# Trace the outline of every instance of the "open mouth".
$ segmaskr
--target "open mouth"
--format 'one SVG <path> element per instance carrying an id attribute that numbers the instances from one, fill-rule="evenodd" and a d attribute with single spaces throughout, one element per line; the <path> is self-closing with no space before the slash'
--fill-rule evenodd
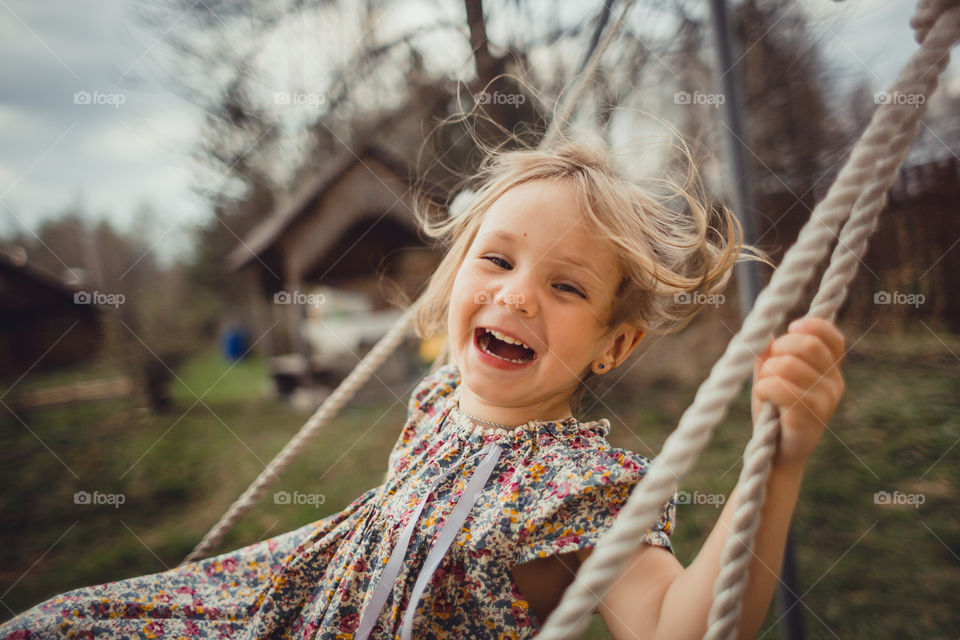
<path id="1" fill-rule="evenodd" d="M 502 360 L 516 364 L 522 364 L 533 361 L 538 357 L 537 353 L 526 345 L 515 340 L 499 332 L 481 327 L 475 329 L 475 341 L 478 347 L 485 353 Z"/>

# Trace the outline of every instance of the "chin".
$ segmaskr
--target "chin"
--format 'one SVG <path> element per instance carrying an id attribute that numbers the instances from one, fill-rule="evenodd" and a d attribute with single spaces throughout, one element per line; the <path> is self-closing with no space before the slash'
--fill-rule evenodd
<path id="1" fill-rule="evenodd" d="M 461 385 L 467 388 L 474 395 L 492 404 L 502 405 L 506 399 L 503 396 L 503 385 L 498 383 L 497 379 L 492 379 L 488 376 L 479 374 L 469 369 L 465 371 L 461 369 Z"/>

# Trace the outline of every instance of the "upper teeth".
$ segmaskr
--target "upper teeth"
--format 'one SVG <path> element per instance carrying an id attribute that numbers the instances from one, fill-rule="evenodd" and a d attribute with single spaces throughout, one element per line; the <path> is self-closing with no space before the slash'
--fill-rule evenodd
<path id="1" fill-rule="evenodd" d="M 518 340 L 516 340 L 498 331 L 491 329 L 486 329 L 487 332 L 493 335 L 498 339 L 506 343 L 520 345 L 532 351 L 535 351 L 524 343 Z"/>

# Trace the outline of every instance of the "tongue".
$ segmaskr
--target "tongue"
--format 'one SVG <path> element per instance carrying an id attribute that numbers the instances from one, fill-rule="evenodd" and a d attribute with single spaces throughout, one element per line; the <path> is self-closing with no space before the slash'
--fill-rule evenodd
<path id="1" fill-rule="evenodd" d="M 528 360 L 531 356 L 530 351 L 520 345 L 510 344 L 502 341 L 491 335 L 487 349 L 502 358 Z"/>

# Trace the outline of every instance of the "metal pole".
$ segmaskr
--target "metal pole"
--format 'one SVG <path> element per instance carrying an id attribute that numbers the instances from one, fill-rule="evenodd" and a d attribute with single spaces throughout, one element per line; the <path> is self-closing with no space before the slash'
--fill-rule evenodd
<path id="1" fill-rule="evenodd" d="M 719 80 L 724 97 L 723 122 L 726 129 L 728 172 L 732 207 L 742 227 L 745 244 L 752 244 L 757 240 L 753 214 L 752 183 L 747 161 L 748 153 L 743 131 L 742 112 L 736 71 L 734 65 L 726 0 L 711 0 L 711 9 L 718 60 Z M 742 316 L 746 316 L 752 308 L 760 289 L 756 262 L 749 261 L 736 264 L 736 275 Z"/>
<path id="2" fill-rule="evenodd" d="M 723 123 L 726 129 L 728 172 L 732 208 L 742 227 L 744 243 L 755 244 L 756 234 L 753 212 L 752 187 L 747 159 L 747 149 L 743 130 L 741 105 L 731 41 L 731 35 L 726 0 L 711 0 L 710 5 L 717 53 L 720 84 L 724 95 Z M 802 610 L 798 605 L 797 573 L 792 544 L 792 533 L 788 531 L 778 592 L 778 608 L 781 614 L 781 629 L 783 640 L 803 640 L 805 636 Z M 736 264 L 736 274 L 742 318 L 746 316 L 752 308 L 760 290 L 758 268 L 759 262 L 749 261 Z"/>

